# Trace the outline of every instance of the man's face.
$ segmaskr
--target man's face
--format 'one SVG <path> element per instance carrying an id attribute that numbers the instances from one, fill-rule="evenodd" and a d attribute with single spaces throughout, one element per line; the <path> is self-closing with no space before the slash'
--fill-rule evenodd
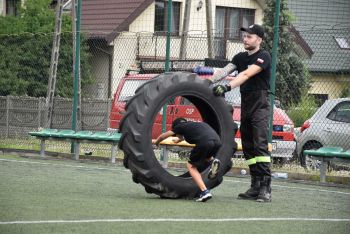
<path id="1" fill-rule="evenodd" d="M 260 37 L 255 34 L 250 34 L 246 32 L 243 32 L 243 38 L 244 48 L 249 51 L 252 50 L 256 49 L 261 44 L 262 40 Z"/>

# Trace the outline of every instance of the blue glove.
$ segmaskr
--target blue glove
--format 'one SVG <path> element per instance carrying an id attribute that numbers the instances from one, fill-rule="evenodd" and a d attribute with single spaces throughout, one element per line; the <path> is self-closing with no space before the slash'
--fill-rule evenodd
<path id="1" fill-rule="evenodd" d="M 200 66 L 196 66 L 193 70 L 193 72 L 198 74 L 201 75 L 212 75 L 214 73 L 214 69 L 212 67 Z"/>
<path id="2" fill-rule="evenodd" d="M 224 96 L 227 91 L 228 93 L 231 89 L 231 86 L 229 85 L 218 85 L 213 88 L 213 92 L 215 96 Z"/>

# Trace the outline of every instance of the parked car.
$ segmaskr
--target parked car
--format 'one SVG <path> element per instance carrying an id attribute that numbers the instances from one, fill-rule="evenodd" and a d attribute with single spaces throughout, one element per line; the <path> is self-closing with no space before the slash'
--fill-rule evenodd
<path id="1" fill-rule="evenodd" d="M 272 133 L 273 139 L 272 145 L 273 149 L 272 156 L 285 159 L 292 157 L 296 144 L 294 136 L 294 125 L 292 121 L 282 109 L 276 107 L 274 108 L 273 131 Z M 130 74 L 123 77 L 118 86 L 113 99 L 110 117 L 110 128 L 119 128 L 119 124 L 125 112 L 125 103 L 133 96 L 136 89 L 148 80 L 154 78 L 158 74 Z M 167 116 L 166 125 L 168 131 L 171 127 L 171 123 L 175 118 L 182 117 L 192 121 L 201 121 L 201 117 L 199 112 L 193 104 L 189 102 L 186 98 L 180 96 L 172 99 L 168 100 L 166 112 Z M 234 110 L 233 115 L 233 120 L 240 126 L 240 95 L 239 88 L 234 89 L 225 96 L 227 102 L 233 105 Z M 156 138 L 162 131 L 162 110 L 160 110 L 156 117 L 153 125 L 152 138 Z M 208 74 L 199 76 L 204 79 L 209 78 Z M 240 132 L 238 131 L 235 137 L 240 138 Z M 228 79 L 221 82 L 224 83 L 228 83 Z"/>
<path id="2" fill-rule="evenodd" d="M 315 169 L 319 167 L 320 162 L 304 155 L 302 151 L 310 149 L 317 149 L 324 146 L 342 147 L 344 149 L 350 149 L 350 98 L 342 98 L 338 99 L 327 100 L 316 112 L 311 118 L 304 122 L 300 130 L 300 134 L 297 140 L 297 146 L 296 151 L 297 155 L 300 159 L 301 165 L 309 169 Z"/>

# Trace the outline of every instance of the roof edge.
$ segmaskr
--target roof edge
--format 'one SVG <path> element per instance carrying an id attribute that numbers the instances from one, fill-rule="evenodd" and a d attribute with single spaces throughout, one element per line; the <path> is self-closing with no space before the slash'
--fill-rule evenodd
<path id="1" fill-rule="evenodd" d="M 291 24 L 288 28 L 290 32 L 294 35 L 297 41 L 301 43 L 296 43 L 300 45 L 300 46 L 309 57 L 311 57 L 314 53 L 310 46 L 308 44 L 305 40 L 300 34 L 298 30 L 292 25 Z"/>
<path id="2" fill-rule="evenodd" d="M 107 42 L 109 43 L 113 41 L 120 33 L 120 32 L 128 30 L 128 28 L 133 21 L 150 5 L 155 1 L 153 0 L 145 0 L 145 1 L 141 3 L 139 7 L 137 8 L 117 27 L 108 35 L 106 37 Z"/>
<path id="3" fill-rule="evenodd" d="M 322 70 L 315 68 L 308 68 L 308 69 L 310 73 L 323 74 L 350 74 L 350 69 L 346 69 L 330 70 L 328 69 Z"/>

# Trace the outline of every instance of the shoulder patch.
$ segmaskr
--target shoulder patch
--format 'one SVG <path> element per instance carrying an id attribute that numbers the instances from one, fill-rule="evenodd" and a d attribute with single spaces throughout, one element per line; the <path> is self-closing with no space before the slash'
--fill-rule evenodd
<path id="1" fill-rule="evenodd" d="M 264 60 L 260 58 L 259 59 L 258 57 L 257 62 L 262 64 L 263 62 L 264 64 Z"/>

